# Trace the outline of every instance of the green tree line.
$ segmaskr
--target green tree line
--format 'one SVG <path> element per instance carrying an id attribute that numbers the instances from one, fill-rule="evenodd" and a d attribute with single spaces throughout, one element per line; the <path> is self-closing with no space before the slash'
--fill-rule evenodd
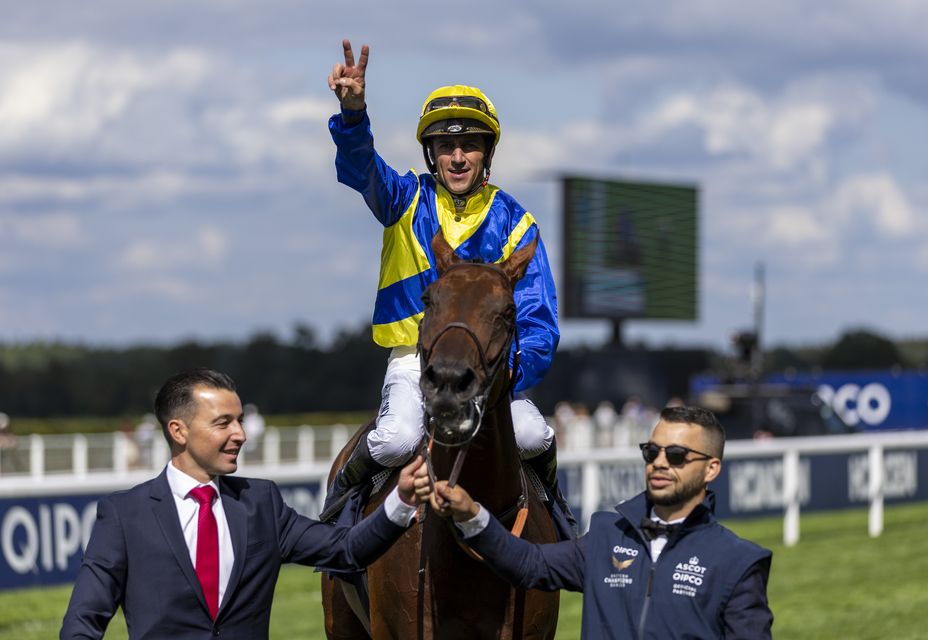
<path id="1" fill-rule="evenodd" d="M 182 369 L 203 366 L 227 372 L 235 379 L 242 398 L 259 406 L 262 412 L 275 414 L 332 411 L 374 410 L 378 405 L 388 351 L 371 342 L 369 328 L 341 331 L 327 347 L 320 347 L 310 329 L 298 326 L 291 340 L 282 340 L 270 333 L 257 333 L 243 343 L 226 342 L 208 343 L 189 341 L 169 346 L 132 346 L 121 348 L 52 343 L 0 345 L 0 410 L 10 415 L 25 417 L 136 415 L 150 411 L 156 391 L 167 377 Z"/>
<path id="2" fill-rule="evenodd" d="M 322 347 L 311 328 L 298 324 L 288 340 L 263 331 L 244 341 L 207 343 L 189 341 L 167 346 L 140 345 L 120 348 L 51 342 L 0 344 L 0 410 L 12 416 L 29 417 L 138 415 L 149 411 L 156 391 L 167 376 L 183 368 L 206 366 L 227 372 L 236 380 L 242 398 L 259 406 L 262 412 L 272 414 L 377 410 L 388 351 L 373 344 L 367 324 L 357 328 L 342 330 L 328 345 Z M 765 370 L 851 369 L 928 368 L 928 340 L 893 341 L 872 331 L 858 329 L 845 332 L 832 344 L 804 347 L 773 346 L 765 350 Z M 567 378 L 576 378 L 582 371 L 590 347 L 561 348 L 538 400 L 544 411 L 552 410 L 543 400 L 561 399 L 568 391 Z M 734 366 L 736 357 L 707 350 L 705 359 L 716 369 Z M 677 365 L 668 366 L 684 386 L 687 376 L 698 371 L 680 371 Z M 640 353 L 646 346 L 630 347 Z"/>

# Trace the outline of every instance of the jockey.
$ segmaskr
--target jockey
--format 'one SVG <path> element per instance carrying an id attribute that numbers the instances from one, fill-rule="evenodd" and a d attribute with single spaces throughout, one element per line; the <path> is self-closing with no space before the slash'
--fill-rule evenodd
<path id="1" fill-rule="evenodd" d="M 555 438 L 553 431 L 534 404 L 520 393 L 536 384 L 550 367 L 559 339 L 555 285 L 535 218 L 508 194 L 489 183 L 491 161 L 501 133 L 496 109 L 480 89 L 461 85 L 440 87 L 430 94 L 423 105 L 417 129 L 428 173 L 417 175 L 413 170 L 400 176 L 375 152 L 365 100 L 365 73 L 369 52 L 364 45 L 356 65 L 349 41 L 343 41 L 345 64 L 336 64 L 327 82 L 340 101 L 341 111 L 329 119 L 329 129 L 337 149 L 336 164 L 338 180 L 359 192 L 384 228 L 379 284 L 373 315 L 373 340 L 390 350 L 376 427 L 360 442 L 329 488 L 324 513 L 352 488 L 386 468 L 399 466 L 413 455 L 424 434 L 422 393 L 419 386 L 420 364 L 416 349 L 419 322 L 423 315 L 422 293 L 438 277 L 430 239 L 440 230 L 459 258 L 494 263 L 508 259 L 513 252 L 538 238 L 537 248 L 524 276 L 514 287 L 520 354 L 516 370 L 510 370 L 516 391 L 511 406 L 515 436 L 522 458 L 528 462 L 574 523 L 557 487 Z"/>

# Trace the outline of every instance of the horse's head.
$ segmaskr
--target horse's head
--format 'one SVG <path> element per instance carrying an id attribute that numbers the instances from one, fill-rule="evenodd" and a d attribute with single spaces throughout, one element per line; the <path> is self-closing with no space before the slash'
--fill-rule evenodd
<path id="1" fill-rule="evenodd" d="M 515 283 L 522 278 L 535 249 L 536 241 L 514 253 L 508 260 L 497 265 L 464 261 L 458 258 L 439 230 L 432 242 L 439 278 L 429 286 L 424 295 L 425 313 L 420 325 L 419 347 L 422 369 L 420 383 L 426 410 L 446 440 L 462 442 L 472 435 L 479 426 L 485 403 L 495 380 L 502 374 L 508 381 L 510 347 L 516 336 L 516 309 L 513 298 Z"/>

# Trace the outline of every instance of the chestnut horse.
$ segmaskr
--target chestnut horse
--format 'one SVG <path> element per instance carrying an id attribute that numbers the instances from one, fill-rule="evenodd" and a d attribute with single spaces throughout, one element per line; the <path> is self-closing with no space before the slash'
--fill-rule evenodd
<path id="1" fill-rule="evenodd" d="M 526 482 L 514 436 L 510 406 L 509 354 L 516 335 L 513 293 L 515 284 L 524 274 L 535 249 L 535 243 L 517 251 L 499 266 L 459 260 L 440 232 L 432 240 L 439 277 L 422 296 L 426 307 L 420 326 L 419 349 L 422 371 L 420 383 L 434 441 L 430 452 L 435 477 L 448 479 L 453 472 L 476 500 L 529 541 L 544 542 L 556 541 L 556 530 L 538 493 Z M 370 618 L 361 611 L 352 586 L 323 575 L 323 601 L 327 637 L 333 640 L 363 638 L 408 640 L 501 639 L 551 639 L 557 628 L 559 593 L 516 589 L 493 574 L 481 560 L 468 555 L 451 522 L 422 507 L 418 520 L 384 556 L 367 568 Z M 329 482 L 361 436 L 365 436 L 371 425 L 365 426 L 349 442 L 334 462 Z M 384 498 L 390 485 L 373 498 L 365 513 L 370 513 Z M 459 452 L 467 450 L 463 465 L 455 465 Z"/>

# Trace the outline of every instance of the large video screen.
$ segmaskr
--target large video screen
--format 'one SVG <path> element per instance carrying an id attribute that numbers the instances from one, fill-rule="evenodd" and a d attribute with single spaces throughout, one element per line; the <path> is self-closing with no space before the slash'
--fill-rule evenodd
<path id="1" fill-rule="evenodd" d="M 562 285 L 559 297 L 562 316 L 577 318 L 629 318 L 695 320 L 698 316 L 697 257 L 698 227 L 698 189 L 692 186 L 641 183 L 580 177 L 564 177 L 563 182 L 564 212 Z"/>

